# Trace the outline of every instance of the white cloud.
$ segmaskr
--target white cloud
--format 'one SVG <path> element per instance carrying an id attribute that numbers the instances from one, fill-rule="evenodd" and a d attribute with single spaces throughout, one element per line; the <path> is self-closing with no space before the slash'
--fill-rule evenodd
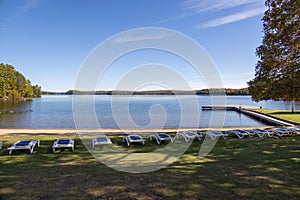
<path id="1" fill-rule="evenodd" d="M 196 28 L 208 28 L 215 27 L 235 22 L 243 20 L 252 17 L 263 14 L 266 9 L 262 0 L 185 0 L 181 5 L 186 12 L 199 15 L 199 14 L 203 15 L 209 13 L 218 13 L 224 12 L 228 13 L 227 16 L 222 17 L 201 23 L 202 24 Z"/>
<path id="2" fill-rule="evenodd" d="M 119 43 L 125 43 L 134 42 L 150 40 L 158 40 L 166 38 L 171 36 L 171 34 L 148 34 L 144 32 L 141 32 L 141 34 L 126 34 L 126 35 L 122 37 L 118 37 L 112 42 Z"/>
<path id="3" fill-rule="evenodd" d="M 265 8 L 256 8 L 254 9 L 248 10 L 241 12 L 236 13 L 231 15 L 220 18 L 206 22 L 199 26 L 197 27 L 200 28 L 206 28 L 215 27 L 239 21 L 252 17 L 263 14 L 265 12 Z"/>
<path id="4" fill-rule="evenodd" d="M 166 23 L 171 21 L 180 20 L 181 19 L 189 16 L 189 15 L 185 13 L 183 14 L 182 14 L 178 16 L 166 19 L 164 19 L 154 23 L 155 24 L 157 25 Z"/>
<path id="5" fill-rule="evenodd" d="M 191 10 L 195 12 L 200 13 L 210 11 L 217 11 L 225 9 L 227 9 L 239 6 L 251 4 L 259 2 L 261 2 L 261 0 L 185 0 L 182 4 L 183 8 L 187 10 Z"/>

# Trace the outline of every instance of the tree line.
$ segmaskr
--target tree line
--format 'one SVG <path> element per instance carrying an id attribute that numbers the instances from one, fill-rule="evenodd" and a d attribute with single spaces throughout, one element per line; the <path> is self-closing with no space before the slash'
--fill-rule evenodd
<path id="1" fill-rule="evenodd" d="M 48 95 L 196 95 L 228 95 L 249 95 L 249 93 L 248 88 L 235 89 L 227 88 L 226 89 L 220 88 L 210 88 L 212 89 L 193 90 L 189 91 L 183 90 L 156 90 L 150 91 L 152 90 L 142 91 L 118 90 L 112 90 L 106 91 L 102 90 L 96 91 L 86 91 L 70 90 L 66 92 L 55 92 L 43 91 L 43 94 Z"/>
<path id="2" fill-rule="evenodd" d="M 7 64 L 0 63 L 0 99 L 12 99 L 25 98 L 40 97 L 42 93 L 41 88 L 40 86 L 31 84 L 30 80 L 27 79 L 11 65 Z"/>

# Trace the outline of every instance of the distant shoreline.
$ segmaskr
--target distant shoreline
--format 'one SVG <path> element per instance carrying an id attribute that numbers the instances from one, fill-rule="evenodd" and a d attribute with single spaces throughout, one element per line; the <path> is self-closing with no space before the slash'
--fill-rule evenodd
<path id="1" fill-rule="evenodd" d="M 219 88 L 211 88 L 213 89 L 192 90 L 191 91 L 185 90 L 156 90 L 140 91 L 118 90 L 111 90 L 107 91 L 103 90 L 95 91 L 86 91 L 70 90 L 66 92 L 59 92 L 43 91 L 42 94 L 45 95 L 226 95 L 250 95 L 248 91 L 248 88 L 235 89 L 225 88 L 227 89 Z"/>

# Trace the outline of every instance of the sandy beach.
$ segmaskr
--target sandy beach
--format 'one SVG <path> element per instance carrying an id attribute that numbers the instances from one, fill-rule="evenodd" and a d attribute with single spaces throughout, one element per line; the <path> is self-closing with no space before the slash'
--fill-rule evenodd
<path id="1" fill-rule="evenodd" d="M 201 131 L 214 130 L 223 131 L 235 129 L 249 130 L 258 128 L 261 129 L 267 128 L 271 128 L 272 126 L 261 126 L 257 127 L 235 127 L 213 128 L 176 128 L 154 129 L 155 128 L 147 129 L 119 129 L 115 128 L 107 129 L 108 128 L 102 129 L 82 129 L 78 130 L 75 128 L 46 128 L 48 129 L 42 128 L 4 128 L 0 129 L 0 135 L 15 134 L 24 134 L 45 135 L 76 135 L 80 132 L 81 133 L 94 133 L 92 132 L 101 133 L 114 133 L 123 134 L 132 133 L 163 132 L 168 132 L 189 131 Z"/>

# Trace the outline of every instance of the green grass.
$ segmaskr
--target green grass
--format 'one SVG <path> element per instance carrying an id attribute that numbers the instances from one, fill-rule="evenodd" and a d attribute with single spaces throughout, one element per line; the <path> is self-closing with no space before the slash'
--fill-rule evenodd
<path id="1" fill-rule="evenodd" d="M 0 199 L 113 199 L 273 199 L 300 199 L 300 136 L 277 138 L 251 138 L 244 139 L 230 138 L 226 140 L 220 139 L 214 148 L 205 159 L 199 159 L 198 154 L 202 142 L 195 141 L 180 159 L 165 168 L 152 172 L 140 174 L 125 173 L 112 169 L 97 161 L 85 148 L 79 139 L 75 137 L 75 152 L 66 151 L 53 154 L 50 147 L 57 136 L 13 135 L 1 135 L 0 140 L 4 142 L 4 146 L 0 153 Z M 7 155 L 5 148 L 20 139 L 29 139 L 41 139 L 41 145 L 34 154 L 30 155 L 26 152 L 17 152 L 12 155 Z M 113 142 L 123 149 L 128 151 L 146 153 L 159 147 L 153 142 L 147 141 L 145 146 L 136 144 L 128 148 L 123 145 L 122 136 L 110 136 Z"/>
<path id="2" fill-rule="evenodd" d="M 296 111 L 293 113 L 292 114 L 291 110 L 279 110 L 263 109 L 253 109 L 254 111 L 273 116 L 283 119 L 287 120 L 300 124 L 300 111 Z"/>

